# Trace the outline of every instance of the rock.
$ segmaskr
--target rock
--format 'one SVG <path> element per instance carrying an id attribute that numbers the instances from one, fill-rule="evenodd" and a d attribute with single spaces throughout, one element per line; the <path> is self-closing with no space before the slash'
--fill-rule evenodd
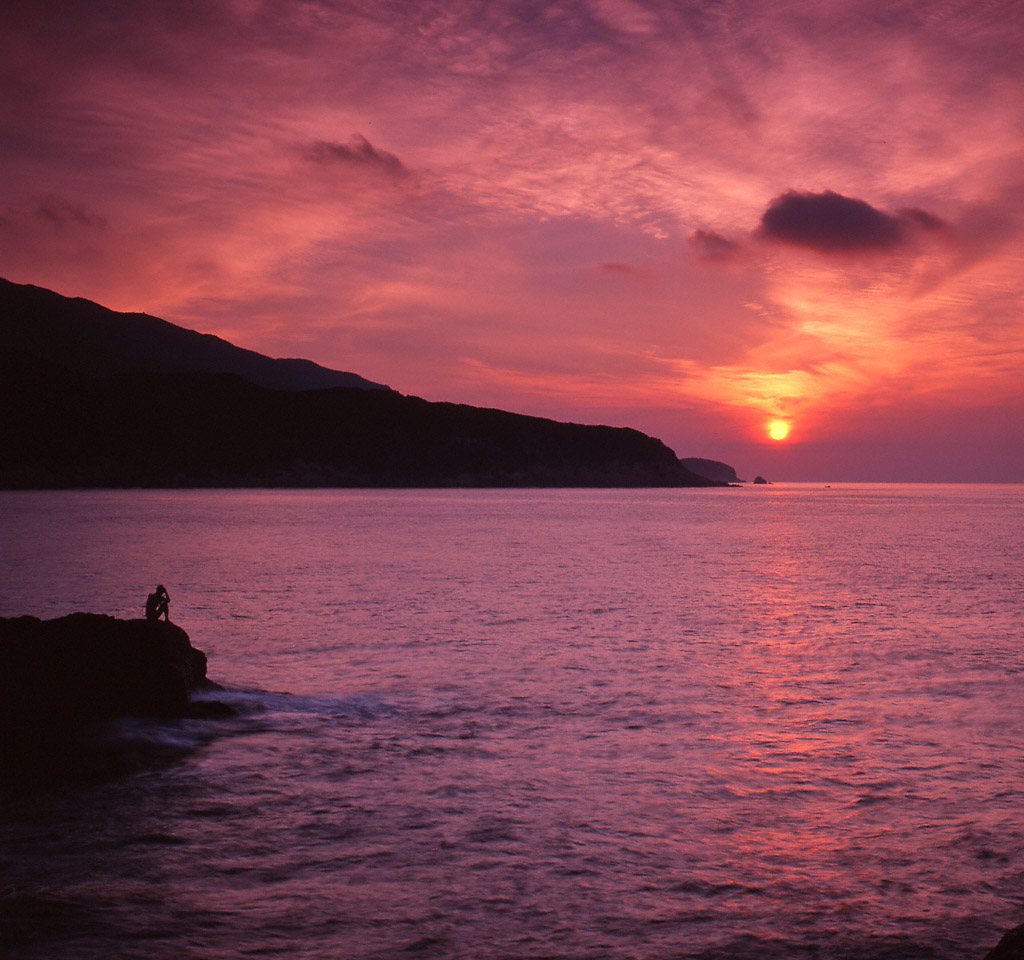
<path id="1" fill-rule="evenodd" d="M 187 714 L 190 719 L 226 719 L 237 715 L 237 711 L 229 704 L 216 700 L 199 700 L 192 703 Z"/>
<path id="2" fill-rule="evenodd" d="M 995 947 L 985 956 L 984 960 L 1024 960 L 1024 924 L 1007 932 Z"/>
<path id="3" fill-rule="evenodd" d="M 181 718 L 192 714 L 191 692 L 214 686 L 206 679 L 206 654 L 192 646 L 188 634 L 175 624 L 163 621 L 121 620 L 100 614 L 78 613 L 46 621 L 34 617 L 0 618 L 0 760 L 41 757 L 73 742 L 100 723 L 126 716 Z"/>
<path id="4" fill-rule="evenodd" d="M 722 462 L 704 458 L 690 457 L 688 458 L 680 458 L 680 463 L 689 470 L 698 475 L 710 480 L 733 484 L 742 482 L 732 466 Z"/>
<path id="5" fill-rule="evenodd" d="M 768 481 L 762 476 L 759 475 L 755 477 L 753 483 L 756 485 L 767 485 Z"/>

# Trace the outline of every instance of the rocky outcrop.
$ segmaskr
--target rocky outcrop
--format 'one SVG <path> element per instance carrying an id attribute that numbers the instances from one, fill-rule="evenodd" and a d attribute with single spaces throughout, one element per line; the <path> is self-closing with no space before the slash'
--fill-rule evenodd
<path id="1" fill-rule="evenodd" d="M 1024 924 L 1007 932 L 993 949 L 985 956 L 984 960 L 1024 960 Z"/>
<path id="2" fill-rule="evenodd" d="M 175 624 L 161 621 L 125 620 L 91 613 L 77 613 L 48 621 L 29 616 L 0 620 L 0 760 L 40 758 L 74 741 L 101 722 L 127 716 L 179 718 L 193 714 L 192 693 L 197 690 L 216 688 L 206 677 L 206 654 L 192 646 L 188 634 Z"/>
<path id="3" fill-rule="evenodd" d="M 719 461 L 695 457 L 680 458 L 680 464 L 694 473 L 707 479 L 731 484 L 742 482 L 738 476 L 735 469 L 730 465 Z"/>

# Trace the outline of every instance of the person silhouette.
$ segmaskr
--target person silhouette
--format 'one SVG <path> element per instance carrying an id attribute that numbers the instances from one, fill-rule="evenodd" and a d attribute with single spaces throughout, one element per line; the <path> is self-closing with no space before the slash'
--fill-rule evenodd
<path id="1" fill-rule="evenodd" d="M 147 596 L 146 607 L 146 620 L 158 620 L 162 614 L 166 622 L 169 620 L 169 603 L 170 597 L 164 585 L 159 584 L 154 592 Z"/>

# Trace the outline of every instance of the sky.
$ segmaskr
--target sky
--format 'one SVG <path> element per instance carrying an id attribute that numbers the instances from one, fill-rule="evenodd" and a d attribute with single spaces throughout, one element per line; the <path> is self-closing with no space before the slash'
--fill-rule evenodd
<path id="1" fill-rule="evenodd" d="M 634 427 L 664 440 L 678 454 L 726 461 L 747 479 L 827 481 L 1024 481 L 1024 3 L 1019 0 L 551 0 L 276 0 L 47 0 L 6 10 L 0 38 L 0 275 L 127 311 L 144 311 L 273 356 L 301 356 L 387 384 L 404 393 L 580 422 Z"/>

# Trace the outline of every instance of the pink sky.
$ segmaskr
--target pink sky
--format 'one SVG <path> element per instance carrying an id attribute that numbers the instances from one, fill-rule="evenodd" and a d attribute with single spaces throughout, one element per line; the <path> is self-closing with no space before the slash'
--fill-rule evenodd
<path id="1" fill-rule="evenodd" d="M 1024 480 L 1024 5 L 1015 1 L 602 0 L 402 2 L 63 0 L 7 13 L 0 37 L 0 275 L 126 310 L 141 310 L 275 356 L 303 356 L 389 384 L 404 393 L 585 422 L 633 426 L 664 439 L 680 455 L 726 460 L 749 480 Z M 767 436 L 773 419 L 791 424 L 785 441 Z"/>

